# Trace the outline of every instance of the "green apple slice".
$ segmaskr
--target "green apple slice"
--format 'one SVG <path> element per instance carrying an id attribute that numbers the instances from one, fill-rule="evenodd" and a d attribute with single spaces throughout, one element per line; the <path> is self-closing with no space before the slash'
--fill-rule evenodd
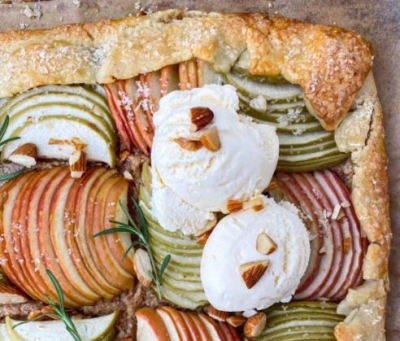
<path id="1" fill-rule="evenodd" d="M 52 93 L 54 94 L 75 95 L 93 104 L 90 105 L 96 113 L 99 109 L 112 128 L 114 126 L 114 122 L 110 113 L 104 91 L 99 85 L 95 87 L 78 85 L 47 85 L 31 89 L 31 90 L 21 93 L 7 100 L 0 108 L 0 117 L 3 117 L 8 114 L 12 108 L 13 108 L 19 103 L 34 96 L 41 96 L 45 98 L 47 94 Z"/>
<path id="2" fill-rule="evenodd" d="M 6 317 L 6 329 L 8 334 L 8 338 L 4 340 L 21 341 L 36 339 L 43 341 L 67 341 L 71 340 L 71 336 L 66 329 L 62 320 L 52 321 L 32 321 L 18 326 L 13 329 L 13 327 L 20 322 Z M 113 329 L 119 313 L 115 312 L 108 315 L 88 319 L 74 320 L 73 321 L 78 333 L 83 341 L 101 341 L 112 340 Z"/>
<path id="3" fill-rule="evenodd" d="M 105 134 L 101 131 L 94 127 L 86 120 L 74 118 L 67 118 L 56 116 L 47 116 L 40 121 L 28 123 L 20 127 L 17 127 L 13 130 L 10 129 L 10 137 L 20 137 L 20 139 L 11 142 L 5 145 L 3 149 L 2 158 L 7 158 L 15 150 L 20 146 L 26 143 L 34 143 L 37 147 L 38 153 L 38 157 L 58 159 L 68 159 L 74 148 L 68 145 L 49 145 L 50 139 L 67 140 L 71 140 L 76 137 L 88 145 L 85 150 L 88 160 L 104 162 L 112 167 L 115 167 L 115 156 L 114 145 L 109 142 Z"/>

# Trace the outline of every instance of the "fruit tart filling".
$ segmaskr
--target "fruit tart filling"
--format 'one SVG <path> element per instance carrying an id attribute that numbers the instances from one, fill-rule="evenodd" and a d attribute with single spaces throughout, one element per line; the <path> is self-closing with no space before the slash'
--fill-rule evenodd
<path id="1" fill-rule="evenodd" d="M 363 262 L 369 245 L 352 203 L 351 182 L 353 172 L 350 151 L 358 136 L 346 138 L 349 124 L 345 121 L 338 127 L 319 116 L 304 86 L 292 84 L 279 73 L 263 76 L 249 71 L 253 66 L 246 50 L 227 72 L 217 71 L 206 61 L 196 58 L 104 85 L 46 85 L 33 88 L 2 100 L 0 108 L 0 139 L 2 166 L 0 204 L 0 262 L 3 275 L 0 286 L 0 315 L 6 319 L 0 326 L 0 339 L 29 340 L 29 334 L 37 333 L 39 339 L 112 340 L 123 337 L 144 340 L 335 340 L 335 329 L 352 310 L 343 301 L 347 295 L 355 295 L 353 289 L 371 284 L 363 281 Z M 358 115 L 365 104 L 357 99 L 349 109 L 349 115 Z"/>

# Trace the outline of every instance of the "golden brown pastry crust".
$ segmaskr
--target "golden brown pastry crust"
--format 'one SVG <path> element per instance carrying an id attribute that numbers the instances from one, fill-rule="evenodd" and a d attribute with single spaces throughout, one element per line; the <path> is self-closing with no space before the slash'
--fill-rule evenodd
<path id="1" fill-rule="evenodd" d="M 262 75 L 274 75 L 281 74 L 292 83 L 298 84 L 302 87 L 309 106 L 327 130 L 333 130 L 345 116 L 370 70 L 372 63 L 372 50 L 369 43 L 354 32 L 335 27 L 315 25 L 277 16 L 272 19 L 260 14 L 241 15 L 193 12 L 170 10 L 143 17 L 132 17 L 116 21 L 104 21 L 93 24 L 74 25 L 47 30 L 4 33 L 0 35 L 0 97 L 8 96 L 42 84 L 75 83 L 108 83 L 114 80 L 131 78 L 141 73 L 157 70 L 164 66 L 178 63 L 195 57 L 211 63 L 217 71 L 227 72 L 242 53 L 248 50 L 250 58 L 250 73 Z"/>
<path id="2" fill-rule="evenodd" d="M 316 116 L 326 129 L 333 130 L 344 118 L 370 71 L 372 59 L 371 46 L 356 33 L 337 28 L 309 24 L 281 17 L 270 19 L 260 14 L 236 15 L 169 10 L 146 17 L 132 17 L 117 21 L 103 21 L 98 23 L 66 26 L 44 31 L 11 32 L 0 34 L 0 97 L 9 96 L 42 84 L 108 83 L 116 79 L 126 79 L 195 57 L 211 63 L 217 71 L 227 72 L 244 52 L 250 55 L 249 72 L 260 75 L 274 75 L 281 74 L 291 82 L 301 85 L 305 95 Z M 345 145 L 352 150 L 351 158 L 354 165 L 354 175 L 352 183 L 352 199 L 363 230 L 370 242 L 363 266 L 363 276 L 368 286 L 359 290 L 359 296 L 366 298 L 352 303 L 350 296 L 343 301 L 352 309 L 348 318 L 336 327 L 335 334 L 338 340 L 383 340 L 386 291 L 388 287 L 387 263 L 390 239 L 390 231 L 386 169 L 386 154 L 384 146 L 383 115 L 376 93 L 376 88 L 371 74 L 358 96 L 359 101 L 363 98 L 374 105 L 367 119 L 362 121 L 361 135 L 354 146 Z M 376 289 L 375 281 L 379 281 L 380 289 Z M 337 138 L 342 139 L 349 134 L 345 133 Z M 353 121 L 357 130 L 358 118 Z"/>

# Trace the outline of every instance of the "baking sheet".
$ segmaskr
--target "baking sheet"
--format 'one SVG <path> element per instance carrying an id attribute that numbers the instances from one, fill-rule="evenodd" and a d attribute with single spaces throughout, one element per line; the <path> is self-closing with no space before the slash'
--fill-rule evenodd
<path id="1" fill-rule="evenodd" d="M 392 244 L 390 264 L 391 291 L 389 295 L 387 318 L 387 339 L 391 341 L 400 340 L 400 261 L 400 192 L 400 139 L 397 138 L 400 127 L 400 0 L 263 0 L 259 1 L 227 0 L 146 1 L 124 0 L 55 0 L 28 4 L 22 3 L 0 6 L 0 30 L 42 28 L 71 23 L 96 21 L 105 18 L 116 18 L 135 14 L 138 10 L 153 11 L 175 7 L 201 10 L 233 12 L 268 12 L 272 15 L 279 14 L 312 22 L 337 25 L 358 31 L 371 41 L 375 50 L 374 72 L 380 97 L 385 114 L 386 142 L 389 158 L 389 179 L 392 227 L 394 236 Z"/>

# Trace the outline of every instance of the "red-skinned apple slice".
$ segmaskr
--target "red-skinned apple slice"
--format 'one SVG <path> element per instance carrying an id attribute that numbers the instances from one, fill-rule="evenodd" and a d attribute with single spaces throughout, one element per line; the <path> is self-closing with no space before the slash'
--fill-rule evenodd
<path id="1" fill-rule="evenodd" d="M 229 341 L 226 337 L 223 331 L 216 321 L 204 314 L 200 313 L 198 315 L 204 324 L 207 330 L 210 335 L 212 340 Z"/>
<path id="2" fill-rule="evenodd" d="M 29 180 L 34 174 L 32 173 L 28 173 L 8 182 L 2 187 L 1 192 L 2 203 L 1 204 L 2 213 L 1 218 L 1 223 L 0 230 L 1 228 L 0 248 L 2 264 L 2 268 L 9 279 L 16 285 L 26 291 L 24 283 L 26 283 L 26 279 L 23 273 L 14 253 L 14 243 L 11 229 L 12 225 L 12 215 L 14 210 L 14 206 L 17 205 L 16 199 L 20 190 L 23 186 L 25 182 Z M 28 288 L 30 287 L 30 283 L 28 283 Z"/>
<path id="3" fill-rule="evenodd" d="M 200 334 L 200 340 L 203 341 L 213 341 L 205 325 L 197 313 L 189 312 L 187 312 L 186 315 L 193 320 L 194 324 L 195 323 L 198 330 Z"/>
<path id="4" fill-rule="evenodd" d="M 54 195 L 63 179 L 70 176 L 69 168 L 61 168 L 58 174 L 51 179 L 41 196 L 38 203 L 38 208 L 37 227 L 38 231 L 36 233 L 30 229 L 29 234 L 29 239 L 31 240 L 38 239 L 39 249 L 41 254 L 42 264 L 51 271 L 62 287 L 67 307 L 75 307 L 85 305 L 90 305 L 92 302 L 84 297 L 79 293 L 75 289 L 68 278 L 64 274 L 60 266 L 51 241 L 50 222 L 51 213 L 50 208 Z M 40 267 L 39 271 L 45 276 L 44 268 Z"/>
<path id="5" fill-rule="evenodd" d="M 136 341 L 171 341 L 168 331 L 163 321 L 157 312 L 153 309 L 149 307 L 145 307 L 136 311 L 135 314 L 137 321 L 137 328 Z"/>
<path id="6" fill-rule="evenodd" d="M 162 320 L 167 330 L 167 332 L 171 340 L 172 341 L 181 341 L 181 337 L 176 323 L 166 311 L 162 310 L 159 308 L 158 310 L 157 308 L 157 313 Z"/>
<path id="7" fill-rule="evenodd" d="M 195 341 L 197 340 L 193 339 L 188 327 L 185 321 L 182 317 L 179 311 L 171 307 L 165 306 L 162 307 L 156 310 L 159 312 L 161 310 L 167 313 L 169 316 L 174 322 L 179 334 L 179 340 L 184 341 Z"/>
<path id="8" fill-rule="evenodd" d="M 125 178 L 119 176 L 119 181 L 112 188 L 109 192 L 107 198 L 107 204 L 105 207 L 103 222 L 104 229 L 108 229 L 116 226 L 110 221 L 128 222 L 125 214 L 119 204 L 120 203 L 127 208 L 127 198 L 129 183 Z M 131 274 L 133 273 L 133 249 L 126 256 L 125 253 L 132 243 L 130 233 L 121 233 L 114 234 L 109 234 L 101 238 L 106 238 L 107 243 L 112 255 L 118 263 L 122 266 L 124 270 Z"/>
<path id="9" fill-rule="evenodd" d="M 67 198 L 72 187 L 77 180 L 68 176 L 59 183 L 50 201 L 50 214 L 49 227 L 50 237 L 56 259 L 63 273 L 75 291 L 92 304 L 102 297 L 92 291 L 81 276 L 76 268 L 72 259 L 72 250 L 68 248 L 66 241 L 66 234 L 71 233 L 71 231 L 65 228 L 64 221 L 69 218 L 66 214 L 65 207 Z"/>
<path id="10" fill-rule="evenodd" d="M 161 71 L 156 71 L 146 74 L 145 79 L 145 86 L 151 90 L 147 98 L 149 102 L 146 109 L 146 112 L 148 119 L 153 131 L 156 129 L 153 122 L 153 115 L 158 109 L 159 103 L 161 96 Z"/>
<path id="11" fill-rule="evenodd" d="M 31 295 L 39 299 L 43 299 L 42 295 L 48 291 L 48 289 L 44 281 L 42 281 L 36 267 L 34 260 L 31 256 L 29 242 L 29 219 L 30 213 L 29 211 L 30 203 L 33 199 L 33 195 L 40 195 L 37 190 L 37 184 L 43 182 L 48 183 L 48 179 L 43 174 L 43 172 L 39 172 L 30 177 L 30 178 L 20 190 L 16 200 L 20 204 L 15 206 L 13 211 L 12 226 L 16 226 L 19 228 L 12 228 L 13 238 L 15 245 L 14 250 L 19 249 L 20 251 L 20 263 L 25 276 L 28 280 L 28 287 L 25 283 L 25 289 L 28 290 Z M 31 283 L 35 283 L 34 287 Z"/>
<path id="12" fill-rule="evenodd" d="M 102 297 L 110 299 L 114 297 L 114 295 L 106 290 L 102 285 L 101 281 L 97 281 L 96 277 L 92 275 L 88 265 L 81 253 L 77 244 L 77 238 L 75 238 L 75 226 L 79 218 L 75 209 L 76 205 L 81 203 L 80 202 L 78 197 L 79 189 L 85 187 L 89 181 L 93 181 L 106 170 L 96 167 L 94 168 L 89 168 L 83 175 L 83 177 L 75 181 L 69 192 L 65 205 L 64 212 L 65 217 L 64 222 L 64 227 L 66 232 L 65 237 L 67 248 L 70 250 L 71 256 L 74 266 L 90 288 L 96 293 Z"/>
<path id="13" fill-rule="evenodd" d="M 230 325 L 227 323 L 219 321 L 218 323 L 222 331 L 227 337 L 228 341 L 241 341 L 241 340 L 235 328 Z"/>
<path id="14" fill-rule="evenodd" d="M 350 193 L 341 180 L 331 171 L 324 171 L 322 172 L 315 172 L 315 177 L 316 179 L 326 191 L 335 195 L 337 201 L 334 205 L 340 205 L 341 209 L 345 215 L 340 221 L 343 227 L 348 229 L 346 233 L 347 240 L 351 240 L 351 243 L 347 245 L 347 250 L 344 251 L 347 261 L 341 270 L 345 275 L 342 279 L 337 281 L 338 285 L 332 290 L 329 296 L 334 300 L 342 300 L 346 294 L 348 289 L 358 284 L 359 275 L 362 269 L 362 262 L 364 254 L 363 242 L 361 237 L 359 221 L 351 204 Z M 341 205 L 347 206 L 349 207 L 344 207 Z"/>
<path id="15" fill-rule="evenodd" d="M 125 147 L 129 151 L 131 151 L 131 144 L 135 142 L 132 138 L 130 131 L 129 126 L 124 118 L 123 119 L 122 111 L 117 104 L 116 101 L 118 98 L 118 90 L 116 84 L 109 84 L 104 86 L 108 101 L 110 109 L 112 114 L 122 141 Z"/>
<path id="16" fill-rule="evenodd" d="M 323 245 L 323 236 L 318 218 L 315 213 L 314 206 L 308 197 L 290 174 L 278 173 L 277 176 L 277 182 L 281 190 L 283 191 L 285 199 L 293 203 L 304 215 L 303 220 L 305 219 L 311 238 L 310 244 L 311 250 L 309 263 L 306 271 L 302 278 L 297 290 L 298 293 L 305 289 L 314 279 L 320 267 L 322 258 L 322 254 L 319 252 Z"/>
<path id="17" fill-rule="evenodd" d="M 131 109 L 130 107 L 131 114 L 128 109 L 126 112 L 130 116 L 133 112 L 133 121 L 140 137 L 142 137 L 145 142 L 147 146 L 151 148 L 153 136 L 153 132 L 149 123 L 147 119 L 146 114 L 142 106 L 142 100 L 145 100 L 144 95 L 145 91 L 150 91 L 150 89 L 144 89 L 144 75 L 139 75 L 138 79 L 130 79 L 124 82 L 124 88 L 120 89 L 127 95 L 131 102 Z M 123 109 L 127 108 L 125 106 Z"/>
<path id="18" fill-rule="evenodd" d="M 155 128 L 153 122 L 153 113 L 151 105 L 150 96 L 153 91 L 158 91 L 158 88 L 153 88 L 157 83 L 157 87 L 159 87 L 159 71 L 155 71 L 147 74 L 143 74 L 139 75 L 138 89 L 136 97 L 137 104 L 136 108 L 143 111 L 144 115 L 140 115 L 143 121 L 143 126 L 145 129 L 146 133 L 148 133 L 150 138 L 148 144 L 151 148 Z M 150 82 L 154 77 L 155 82 L 151 83 Z M 153 87 L 152 89 L 151 84 Z"/>
<path id="19" fill-rule="evenodd" d="M 105 290 L 114 296 L 120 293 L 120 289 L 116 287 L 106 275 L 101 268 L 98 267 L 98 259 L 94 259 L 90 248 L 89 247 L 86 236 L 86 228 L 89 221 L 87 215 L 87 208 L 89 204 L 90 192 L 94 186 L 101 186 L 106 179 L 117 172 L 114 170 L 107 170 L 104 168 L 99 168 L 95 173 L 79 190 L 77 194 L 77 199 L 75 208 L 76 216 L 73 235 L 76 240 L 76 245 L 78 246 L 81 257 L 92 276 L 102 287 Z"/>
<path id="20" fill-rule="evenodd" d="M 190 313 L 186 312 L 179 311 L 179 312 L 187 327 L 189 331 L 192 336 L 192 339 L 195 341 L 202 341 L 203 339 L 198 328 L 196 324 L 189 314 Z"/>
<path id="21" fill-rule="evenodd" d="M 116 174 L 107 179 L 98 190 L 93 203 L 92 215 L 92 220 L 87 225 L 87 239 L 90 245 L 94 245 L 94 250 L 107 268 L 109 273 L 111 274 L 109 278 L 115 278 L 117 284 L 120 280 L 122 290 L 132 287 L 133 283 L 133 277 L 132 272 L 130 273 L 124 270 L 121 264 L 123 258 L 117 259 L 109 247 L 106 236 L 92 237 L 97 233 L 103 230 L 104 224 L 109 218 L 105 215 L 106 207 L 111 203 L 115 205 L 117 203 L 108 200 L 108 197 L 114 190 L 119 193 L 118 184 L 122 184 L 124 187 L 126 180 L 120 175 Z M 113 233 L 110 237 L 115 239 L 120 237 Z M 91 215 L 88 212 L 88 219 Z M 90 208 L 86 211 L 89 212 Z"/>
<path id="22" fill-rule="evenodd" d="M 99 241 L 103 239 L 102 237 L 93 237 L 95 231 L 100 231 L 95 226 L 97 222 L 95 216 L 98 216 L 97 211 L 98 202 L 97 195 L 105 192 L 104 185 L 109 178 L 115 178 L 116 172 L 108 171 L 100 177 L 100 178 L 91 188 L 89 192 L 86 207 L 86 216 L 84 228 L 85 240 L 95 264 L 104 277 L 115 287 L 119 289 L 119 291 L 129 289 L 133 284 L 133 276 L 126 276 L 116 271 L 113 263 L 108 254 L 104 252 L 100 246 Z M 109 187 L 107 191 L 108 194 Z M 81 241 L 81 243 L 85 241 Z"/>
<path id="23" fill-rule="evenodd" d="M 172 91 L 179 90 L 179 69 L 178 65 L 169 65 L 171 66 L 166 66 L 161 69 L 160 74 L 160 93 L 161 97 L 165 96 L 167 94 Z M 157 104 L 158 106 L 158 101 Z"/>
<path id="24" fill-rule="evenodd" d="M 334 204 L 329 196 L 319 184 L 312 175 L 305 173 L 298 173 L 293 175 L 301 186 L 307 188 L 309 197 L 314 196 L 318 215 L 324 230 L 325 241 L 324 245 L 326 253 L 324 257 L 328 257 L 328 249 L 332 247 L 333 253 L 333 262 L 330 269 L 327 273 L 323 285 L 319 287 L 315 287 L 314 291 L 311 296 L 303 299 L 309 299 L 313 300 L 319 298 L 327 297 L 331 288 L 333 287 L 341 270 L 341 267 L 343 263 L 343 237 L 340 224 L 335 220 L 328 217 L 334 209 Z M 329 230 L 331 233 L 332 239 L 329 238 Z M 312 285 L 309 288 L 312 293 Z M 317 206 L 319 202 L 321 205 Z"/>

